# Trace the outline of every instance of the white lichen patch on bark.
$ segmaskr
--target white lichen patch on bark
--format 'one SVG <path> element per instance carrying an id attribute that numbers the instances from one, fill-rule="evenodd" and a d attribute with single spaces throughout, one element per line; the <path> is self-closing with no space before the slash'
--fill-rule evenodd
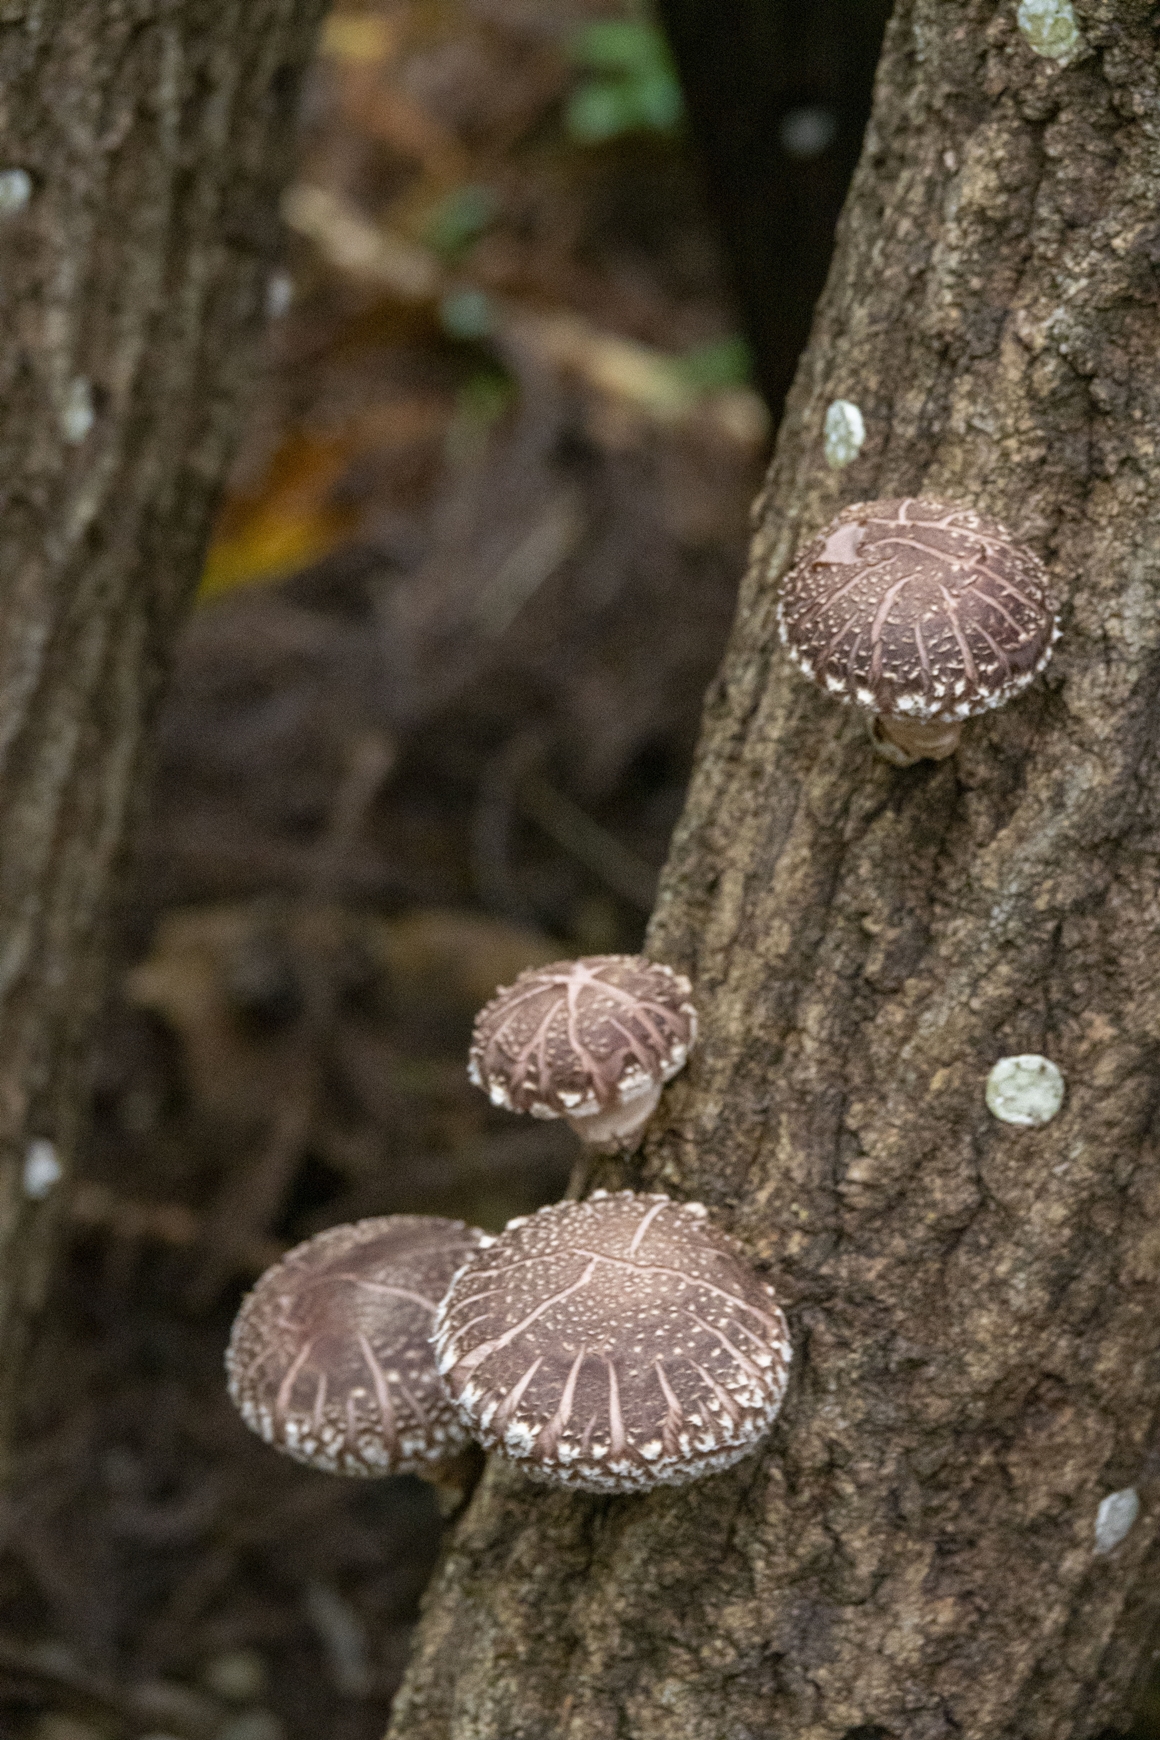
<path id="1" fill-rule="evenodd" d="M 840 399 L 829 404 L 824 421 L 824 449 L 827 462 L 832 469 L 843 469 L 858 457 L 865 440 L 865 422 L 860 408 L 851 401 Z"/>
<path id="2" fill-rule="evenodd" d="M 1061 1107 L 1064 1095 L 1064 1079 L 1059 1067 L 1046 1058 L 1033 1053 L 1001 1058 L 989 1073 L 986 1086 L 986 1104 L 994 1116 L 1001 1121 L 1023 1128 L 1039 1127 L 1054 1119 Z"/>
<path id="3" fill-rule="evenodd" d="M 24 209 L 30 201 L 32 190 L 31 178 L 23 168 L 12 168 L 0 172 L 0 218 L 11 216 Z"/>
<path id="4" fill-rule="evenodd" d="M 95 419 L 95 411 L 91 383 L 83 377 L 78 377 L 69 382 L 60 416 L 61 431 L 64 438 L 70 445 L 77 445 L 84 441 L 91 430 Z"/>
<path id="5" fill-rule="evenodd" d="M 1017 22 L 1021 33 L 1035 52 L 1062 65 L 1071 61 L 1083 46 L 1071 0 L 1020 0 L 1017 12 Z"/>
<path id="6" fill-rule="evenodd" d="M 279 271 L 272 274 L 267 282 L 265 300 L 265 308 L 268 319 L 281 320 L 288 312 L 294 300 L 294 280 L 286 271 Z"/>
<path id="7" fill-rule="evenodd" d="M 1107 1554 L 1122 1542 L 1137 1520 L 1140 1510 L 1140 1502 L 1138 1494 L 1134 1488 L 1125 1488 L 1107 1495 L 1099 1504 L 1095 1524 L 1095 1551 L 1099 1554 Z"/>
<path id="8" fill-rule="evenodd" d="M 22 1187 L 25 1196 L 32 1200 L 43 1200 L 62 1177 L 63 1169 L 54 1143 L 46 1138 L 35 1138 L 28 1143 L 25 1155 L 22 1177 Z"/>

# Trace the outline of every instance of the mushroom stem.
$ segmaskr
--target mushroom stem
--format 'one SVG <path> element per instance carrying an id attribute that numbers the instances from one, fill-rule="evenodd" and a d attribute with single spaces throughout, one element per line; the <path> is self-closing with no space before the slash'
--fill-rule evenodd
<path id="1" fill-rule="evenodd" d="M 630 1152 L 638 1146 L 645 1127 L 659 1103 L 662 1084 L 650 1082 L 642 1091 L 613 1105 L 585 1115 L 567 1114 L 567 1121 L 585 1143 L 600 1152 Z"/>
<path id="2" fill-rule="evenodd" d="M 924 759 L 939 761 L 946 759 L 955 752 L 962 730 L 962 722 L 923 722 L 873 715 L 868 727 L 877 754 L 894 765 L 905 767 Z"/>

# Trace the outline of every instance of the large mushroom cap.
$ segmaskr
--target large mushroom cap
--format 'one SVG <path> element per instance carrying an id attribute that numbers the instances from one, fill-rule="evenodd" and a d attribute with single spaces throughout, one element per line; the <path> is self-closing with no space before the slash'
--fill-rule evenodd
<path id="1" fill-rule="evenodd" d="M 696 1015 L 687 978 L 640 956 L 603 955 L 529 969 L 488 1003 L 477 1018 L 469 1060 L 469 1077 L 499 1106 L 543 1117 L 561 1116 L 582 1121 L 625 1108 L 633 1128 L 636 1107 L 647 1115 L 655 1105 L 662 1084 L 683 1067 L 696 1036 Z"/>
<path id="2" fill-rule="evenodd" d="M 955 723 L 1004 703 L 1025 688 L 1046 665 L 1058 633 L 1056 610 L 1043 562 L 993 517 L 968 508 L 920 497 L 855 504 L 847 508 L 806 548 L 783 581 L 777 615 L 781 639 L 798 668 L 831 695 L 884 716 Z"/>
<path id="3" fill-rule="evenodd" d="M 421 1471 L 461 1450 L 469 1438 L 437 1375 L 430 1337 L 436 1310 L 457 1268 L 488 1236 L 459 1222 L 433 1217 L 398 1215 L 334 1227 L 301 1244 L 263 1274 L 238 1311 L 226 1358 L 229 1392 L 247 1425 L 275 1448 L 326 1472 L 364 1477 Z"/>
<path id="4" fill-rule="evenodd" d="M 780 1406 L 791 1356 L 787 1328 L 771 1287 L 759 1277 L 736 1244 L 708 1222 L 703 1206 L 625 1192 L 556 1204 L 510 1224 L 490 1246 L 473 1253 L 457 1276 L 436 1319 L 438 1367 L 470 1430 L 487 1448 L 500 1451 L 535 1478 L 596 1492 L 632 1492 L 662 1484 L 677 1485 L 732 1465 L 766 1433 Z"/>

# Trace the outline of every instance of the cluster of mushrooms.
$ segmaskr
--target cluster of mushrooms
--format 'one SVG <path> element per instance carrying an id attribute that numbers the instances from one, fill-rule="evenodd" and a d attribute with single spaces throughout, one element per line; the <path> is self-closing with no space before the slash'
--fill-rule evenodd
<path id="1" fill-rule="evenodd" d="M 275 1447 L 326 1472 L 362 1476 L 412 1472 L 438 1477 L 473 1440 L 542 1481 L 606 1494 L 685 1483 L 733 1465 L 766 1435 L 783 1400 L 791 1354 L 786 1322 L 773 1291 L 734 1241 L 710 1223 L 705 1207 L 656 1194 L 598 1192 L 512 1220 L 498 1237 L 453 1220 L 393 1215 L 332 1228 L 299 1246 L 263 1275 L 239 1311 L 226 1356 L 230 1393 L 247 1424 Z M 927 498 L 851 505 L 806 548 L 782 584 L 778 632 L 796 666 L 829 694 L 864 711 L 877 751 L 899 766 L 952 754 L 964 721 L 1019 694 L 1045 666 L 1060 631 L 1046 573 L 1038 558 L 990 516 Z M 528 970 L 487 1005 L 476 1021 L 468 1074 L 496 1105 L 541 1117 L 564 1117 L 594 1150 L 635 1148 L 668 1080 L 686 1063 L 698 1026 L 687 978 L 638 956 L 607 955 Z"/>
<path id="2" fill-rule="evenodd" d="M 275 1447 L 328 1472 L 357 1475 L 439 1474 L 474 1440 L 542 1481 L 610 1494 L 683 1483 L 727 1467 L 751 1450 L 776 1418 L 791 1355 L 786 1323 L 774 1295 L 734 1241 L 712 1225 L 703 1206 L 658 1195 L 596 1191 L 585 1201 L 562 1201 L 510 1222 L 497 1238 L 455 1220 L 393 1215 L 330 1229 L 299 1246 L 262 1276 L 237 1315 L 227 1357 L 230 1393 L 247 1424 Z M 636 1146 L 666 1081 L 683 1066 L 697 1033 L 688 979 L 642 957 L 611 955 L 528 970 L 484 1008 L 476 1023 L 468 1073 L 496 1104 L 542 1117 L 562 1116 L 598 1150 Z"/>

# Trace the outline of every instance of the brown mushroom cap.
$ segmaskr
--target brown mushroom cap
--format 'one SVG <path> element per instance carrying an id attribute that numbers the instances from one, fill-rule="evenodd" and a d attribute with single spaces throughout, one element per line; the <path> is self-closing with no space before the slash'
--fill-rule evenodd
<path id="1" fill-rule="evenodd" d="M 787 1326 L 773 1294 L 734 1242 L 708 1222 L 704 1207 L 626 1191 L 556 1204 L 512 1222 L 490 1246 L 472 1253 L 456 1277 L 438 1315 L 435 1336 L 438 1367 L 469 1429 L 486 1448 L 501 1451 L 534 1478 L 597 1492 L 628 1492 L 683 1483 L 727 1467 L 749 1452 L 768 1430 L 781 1405 L 790 1357 Z"/>
<path id="2" fill-rule="evenodd" d="M 797 667 L 831 695 L 889 718 L 956 723 L 1005 702 L 1025 688 L 1046 665 L 1059 631 L 1048 575 L 1040 559 L 993 517 L 970 509 L 920 497 L 855 504 L 847 508 L 806 548 L 783 581 L 778 609 L 779 636 Z"/>
<path id="3" fill-rule="evenodd" d="M 434 1217 L 397 1215 L 336 1226 L 299 1245 L 262 1275 L 235 1319 L 226 1358 L 229 1393 L 247 1425 L 275 1448 L 326 1472 L 362 1476 L 418 1472 L 459 1452 L 470 1438 L 438 1379 L 430 1337 L 436 1310 L 457 1268 L 488 1236 L 460 1222 Z"/>
<path id="4" fill-rule="evenodd" d="M 631 1124 L 635 1107 L 653 1109 L 662 1084 L 682 1068 L 695 1041 L 697 1022 L 688 979 L 640 956 L 603 955 L 556 963 L 522 972 L 511 987 L 500 990 L 477 1017 L 469 1059 L 468 1075 L 497 1105 L 542 1117 L 562 1116 L 581 1121 L 625 1107 Z"/>

